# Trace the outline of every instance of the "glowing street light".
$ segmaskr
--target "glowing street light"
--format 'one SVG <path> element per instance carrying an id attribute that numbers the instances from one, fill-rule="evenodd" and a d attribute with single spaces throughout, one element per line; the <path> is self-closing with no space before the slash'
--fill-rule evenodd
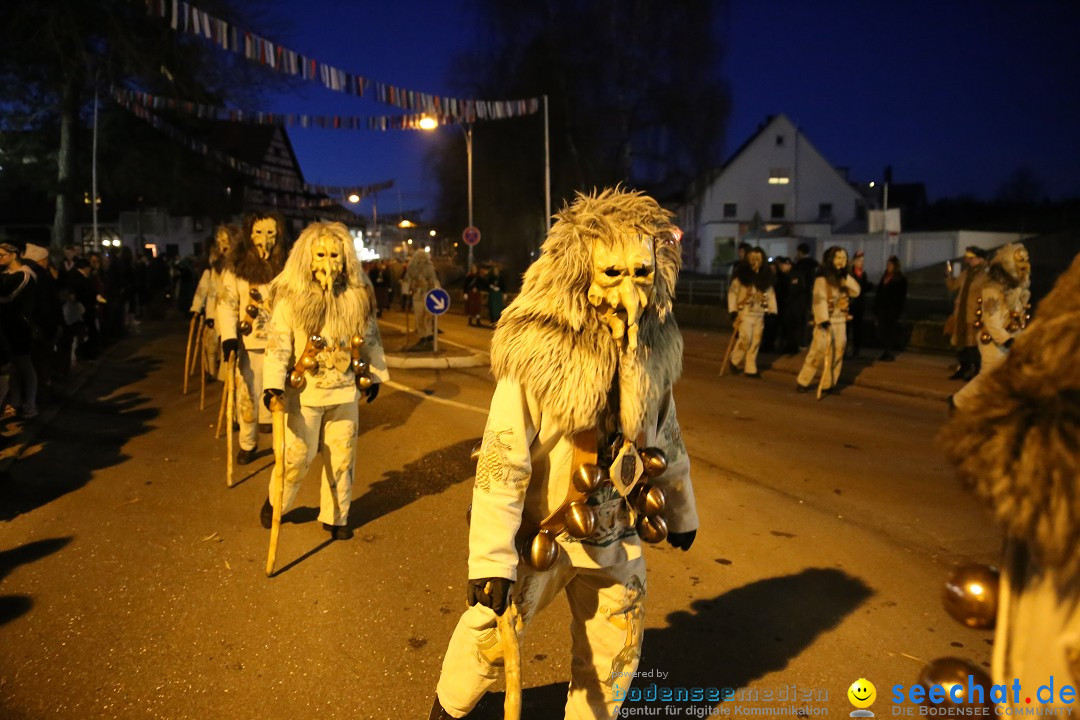
<path id="1" fill-rule="evenodd" d="M 431 237 L 435 237 L 437 233 L 436 230 L 433 229 L 429 231 L 429 236 Z"/>
<path id="2" fill-rule="evenodd" d="M 351 193 L 347 198 L 349 202 L 355 204 L 359 202 L 361 198 L 357 193 Z"/>
<path id="3" fill-rule="evenodd" d="M 440 125 L 437 119 L 428 115 L 423 115 L 418 124 L 420 129 L 429 131 L 435 129 Z"/>

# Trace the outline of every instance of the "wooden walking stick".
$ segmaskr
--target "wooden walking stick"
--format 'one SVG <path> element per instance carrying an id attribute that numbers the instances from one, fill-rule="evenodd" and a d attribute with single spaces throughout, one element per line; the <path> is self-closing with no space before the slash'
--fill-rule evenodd
<path id="1" fill-rule="evenodd" d="M 192 315 L 189 325 L 189 330 L 185 352 L 185 361 L 182 394 L 186 394 L 188 390 L 188 381 L 191 361 L 193 356 L 191 355 L 192 343 L 196 325 L 197 315 Z"/>
<path id="2" fill-rule="evenodd" d="M 200 342 L 199 355 L 200 395 L 199 407 L 200 411 L 204 410 L 205 406 L 206 376 L 205 325 L 200 318 L 199 329 Z"/>
<path id="3" fill-rule="evenodd" d="M 278 480 L 275 490 L 271 531 L 267 562 L 265 571 L 267 578 L 274 574 L 279 537 L 283 504 L 284 486 L 286 466 L 285 451 L 286 442 L 285 423 L 285 405 L 283 397 L 273 396 L 270 402 L 270 408 L 272 413 L 274 452 L 275 450 L 275 464 L 272 477 L 276 476 Z"/>
<path id="4" fill-rule="evenodd" d="M 504 720 L 520 720 L 521 714 L 521 702 L 522 688 L 520 647 L 517 632 L 517 626 L 519 622 L 519 613 L 517 607 L 512 601 L 502 615 L 497 617 L 499 634 L 503 645 L 504 665 L 506 684 L 506 690 L 504 704 Z"/>
<path id="5" fill-rule="evenodd" d="M 204 319 L 203 315 L 199 314 L 193 346 L 189 371 L 189 375 L 194 375 L 196 371 L 196 365 L 195 361 L 196 357 L 201 351 L 203 342 L 202 333 Z"/>
<path id="6" fill-rule="evenodd" d="M 731 355 L 738 337 L 739 325 L 739 320 L 737 317 L 733 325 L 733 331 L 722 360 L 722 366 L 719 375 L 723 377 L 728 367 Z"/>
<path id="7" fill-rule="evenodd" d="M 221 398 L 219 405 L 219 410 L 214 438 L 217 439 L 221 437 L 223 422 L 224 422 L 226 407 L 226 402 L 228 394 L 228 389 L 229 385 L 227 376 L 224 383 L 223 381 L 223 386 Z"/>
<path id="8" fill-rule="evenodd" d="M 228 374 L 226 379 L 227 389 L 226 438 L 227 442 L 227 487 L 231 488 L 233 484 L 234 459 L 233 454 L 233 426 L 235 411 L 235 389 L 236 351 L 229 361 Z"/>
<path id="9" fill-rule="evenodd" d="M 830 390 L 833 383 L 832 375 L 833 373 L 833 359 L 834 349 L 832 329 L 831 325 L 823 330 L 828 333 L 828 338 L 827 353 L 825 359 L 822 373 L 817 390 L 817 401 L 823 397 L 824 384 L 826 376 L 830 376 Z"/>

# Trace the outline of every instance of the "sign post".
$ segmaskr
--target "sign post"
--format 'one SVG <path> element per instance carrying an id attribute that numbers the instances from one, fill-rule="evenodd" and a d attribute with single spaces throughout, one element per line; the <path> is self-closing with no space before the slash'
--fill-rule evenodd
<path id="1" fill-rule="evenodd" d="M 438 317 L 449 309 L 450 303 L 450 298 L 448 292 L 441 288 L 436 288 L 429 291 L 425 296 L 425 309 L 433 315 L 433 352 L 438 353 Z"/>
<path id="2" fill-rule="evenodd" d="M 466 273 L 471 271 L 473 263 L 473 247 L 480 242 L 481 236 L 480 230 L 476 227 L 470 224 L 462 233 L 462 239 L 468 247 L 468 255 Z"/>

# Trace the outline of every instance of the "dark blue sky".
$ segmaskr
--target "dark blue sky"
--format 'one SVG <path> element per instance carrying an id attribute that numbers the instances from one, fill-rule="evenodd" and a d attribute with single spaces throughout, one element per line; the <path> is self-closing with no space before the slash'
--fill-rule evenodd
<path id="1" fill-rule="evenodd" d="M 892 2 L 833 0 L 732 0 L 718 21 L 717 33 L 726 48 L 722 71 L 731 86 L 733 110 L 727 129 L 726 152 L 735 150 L 770 113 L 786 112 L 833 165 L 850 167 L 852 180 L 880 179 L 885 166 L 892 165 L 896 182 L 924 181 L 931 199 L 964 193 L 989 199 L 1014 170 L 1027 165 L 1051 198 L 1080 195 L 1080 3 L 1072 0 L 979 1 L 973 0 L 896 0 Z M 379 81 L 437 94 L 453 95 L 451 58 L 470 43 L 480 42 L 463 0 L 364 2 L 345 0 L 276 0 L 274 14 L 287 46 L 325 62 Z M 290 130 L 290 135 L 309 183 L 366 185 L 393 178 L 397 188 L 379 196 L 379 214 L 432 206 L 436 186 L 423 161 L 434 137 L 417 131 Z M 271 99 L 271 110 L 317 114 L 383 115 L 401 111 L 309 85 Z"/>

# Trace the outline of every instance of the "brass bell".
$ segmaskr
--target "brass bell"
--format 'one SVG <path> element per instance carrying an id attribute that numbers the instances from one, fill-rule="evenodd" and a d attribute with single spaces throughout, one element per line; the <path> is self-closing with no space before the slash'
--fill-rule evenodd
<path id="1" fill-rule="evenodd" d="M 999 574 L 995 569 L 981 564 L 967 564 L 956 568 L 945 583 L 943 597 L 944 606 L 949 615 L 965 626 L 977 629 L 992 629 L 995 624 L 998 604 L 1000 579 Z"/>
<path id="2" fill-rule="evenodd" d="M 666 496 L 662 488 L 642 483 L 631 492 L 630 499 L 632 507 L 640 515 L 652 516 L 658 515 L 664 511 L 666 504 Z"/>
<path id="3" fill-rule="evenodd" d="M 309 339 L 313 347 L 314 347 L 318 350 L 323 350 L 326 346 L 326 342 L 324 338 L 320 335 L 312 335 Z"/>
<path id="4" fill-rule="evenodd" d="M 991 335 L 987 332 L 982 332 L 979 337 L 980 341 L 984 344 L 989 344 L 992 340 Z"/>
<path id="5" fill-rule="evenodd" d="M 306 354 L 301 357 L 301 365 L 305 370 L 314 374 L 318 372 L 319 368 L 319 364 L 314 355 Z"/>
<path id="6" fill-rule="evenodd" d="M 370 375 L 358 375 L 356 381 L 357 386 L 362 390 L 366 390 L 370 388 L 374 383 Z"/>
<path id="7" fill-rule="evenodd" d="M 645 448 L 639 453 L 644 465 L 644 471 L 645 475 L 651 478 L 655 478 L 663 474 L 667 468 L 667 459 L 665 453 L 659 448 L 652 447 Z"/>
<path id="8" fill-rule="evenodd" d="M 918 676 L 918 683 L 927 691 L 936 684 L 945 690 L 945 696 L 939 707 L 944 708 L 970 708 L 974 706 L 987 708 L 986 714 L 993 715 L 994 702 L 990 692 L 992 685 L 990 678 L 981 668 L 963 659 L 953 657 L 937 658 L 924 666 Z M 981 685 L 981 692 L 970 693 L 976 698 L 981 698 L 981 704 L 969 695 L 969 682 L 972 687 Z"/>
<path id="9" fill-rule="evenodd" d="M 361 358 L 356 358 L 351 361 L 351 365 L 354 372 L 359 375 L 367 373 L 370 364 L 365 360 Z"/>
<path id="10" fill-rule="evenodd" d="M 239 321 L 238 328 L 242 335 L 249 335 L 252 331 L 252 325 L 248 320 Z"/>
<path id="11" fill-rule="evenodd" d="M 251 287 L 249 290 L 249 295 L 252 300 L 256 302 L 262 302 L 263 298 L 260 291 L 255 287 Z"/>
<path id="12" fill-rule="evenodd" d="M 304 374 L 294 370 L 289 372 L 288 381 L 291 388 L 302 390 L 306 384 L 306 378 Z"/>
<path id="13" fill-rule="evenodd" d="M 470 461 L 474 463 L 478 462 L 481 454 L 483 443 L 482 439 L 475 444 L 470 453 Z"/>
<path id="14" fill-rule="evenodd" d="M 567 533 L 578 539 L 584 539 L 592 536 L 596 530 L 597 516 L 593 507 L 581 502 L 572 502 L 566 511 L 564 517 Z"/>
<path id="15" fill-rule="evenodd" d="M 559 558 L 560 550 L 553 534 L 546 530 L 541 530 L 533 539 L 528 548 L 528 554 L 526 560 L 530 566 L 539 571 L 545 571 L 551 568 Z"/>
<path id="16" fill-rule="evenodd" d="M 976 329 L 981 329 L 984 325 L 984 323 L 980 320 L 976 320 L 973 324 Z"/>
<path id="17" fill-rule="evenodd" d="M 662 541 L 667 537 L 668 533 L 666 522 L 661 515 L 655 516 L 645 516 L 640 518 L 637 523 L 637 531 L 642 540 L 649 543 L 658 543 Z"/>
<path id="18" fill-rule="evenodd" d="M 248 305 L 245 309 L 246 314 L 252 319 L 258 318 L 259 313 L 259 308 L 254 305 Z"/>
<path id="19" fill-rule="evenodd" d="M 983 300 L 982 296 L 979 296 L 976 301 L 978 305 L 981 305 L 983 301 Z"/>
<path id="20" fill-rule="evenodd" d="M 350 347 L 354 349 L 360 349 L 364 344 L 364 340 L 363 336 L 359 335 L 354 335 L 350 341 Z"/>
<path id="21" fill-rule="evenodd" d="M 601 469 L 596 465 L 589 463 L 585 463 L 578 467 L 573 476 L 572 481 L 575 488 L 580 492 L 586 494 L 590 494 L 598 488 L 605 478 Z"/>

